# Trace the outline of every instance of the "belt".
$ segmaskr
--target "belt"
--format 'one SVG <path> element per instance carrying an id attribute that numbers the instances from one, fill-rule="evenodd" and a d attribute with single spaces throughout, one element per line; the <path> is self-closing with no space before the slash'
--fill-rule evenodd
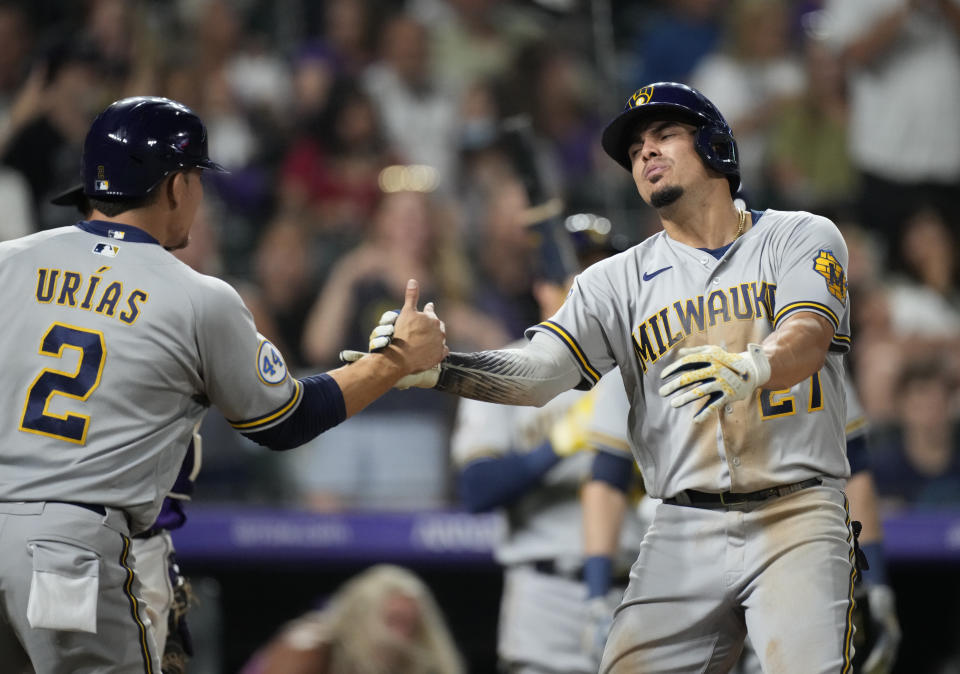
<path id="1" fill-rule="evenodd" d="M 822 481 L 818 478 L 811 478 L 803 481 L 746 493 L 727 492 L 719 493 L 704 492 L 693 490 L 686 490 L 679 493 L 675 497 L 664 499 L 665 504 L 705 508 L 729 506 L 752 502 L 761 502 L 775 497 L 784 496 L 810 487 L 822 485 Z"/>
<path id="2" fill-rule="evenodd" d="M 583 566 L 579 565 L 573 568 L 560 567 L 555 560 L 549 559 L 542 559 L 529 562 L 530 566 L 539 573 L 547 575 L 552 575 L 561 577 L 580 582 L 583 582 Z M 612 585 L 626 585 L 629 580 L 629 568 L 622 573 L 616 574 L 611 578 Z"/>
<path id="3" fill-rule="evenodd" d="M 107 515 L 107 511 L 105 507 L 101 505 L 74 502 L 60 501 L 47 501 L 47 503 L 58 503 L 83 508 L 105 517 Z"/>
<path id="4" fill-rule="evenodd" d="M 132 538 L 139 539 L 145 539 L 150 538 L 162 532 L 164 530 L 161 528 L 151 528 L 139 533 L 132 536 Z"/>

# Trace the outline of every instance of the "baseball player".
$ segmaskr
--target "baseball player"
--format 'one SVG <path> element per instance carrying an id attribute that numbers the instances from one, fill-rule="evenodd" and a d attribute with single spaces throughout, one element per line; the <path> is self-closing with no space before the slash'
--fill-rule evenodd
<path id="1" fill-rule="evenodd" d="M 604 374 L 618 365 L 631 406 L 628 423 L 631 445 L 649 495 L 660 499 L 606 644 L 600 672 L 727 671 L 734 665 L 748 632 L 765 671 L 813 673 L 851 671 L 855 540 L 843 488 L 850 471 L 844 450 L 843 354 L 850 346 L 845 243 L 832 221 L 806 212 L 739 211 L 732 198 L 739 185 L 739 159 L 734 136 L 719 110 L 699 92 L 679 83 L 659 82 L 640 88 L 603 132 L 603 149 L 632 175 L 640 196 L 658 212 L 663 230 L 625 252 L 591 266 L 579 276 L 562 308 L 550 319 L 527 330 L 530 341 L 524 348 L 449 355 L 440 366 L 401 382 L 494 402 L 540 406 L 570 388 L 592 388 Z"/>
<path id="2" fill-rule="evenodd" d="M 186 663 L 193 654 L 193 647 L 186 620 L 186 614 L 192 600 L 192 593 L 189 582 L 181 573 L 170 532 L 183 526 L 187 518 L 182 504 L 192 498 L 195 481 L 202 465 L 202 440 L 197 425 L 190 440 L 185 457 L 172 489 L 163 500 L 159 515 L 150 528 L 131 537 L 130 549 L 140 586 L 145 611 L 153 627 L 157 649 L 161 656 L 163 674 L 181 674 L 186 671 Z M 50 202 L 55 205 L 76 207 L 83 219 L 89 220 L 93 209 L 83 190 L 83 184 L 79 184 L 55 196 Z"/>
<path id="3" fill-rule="evenodd" d="M 139 97 L 114 102 L 94 120 L 85 140 L 80 173 L 93 210 L 91 219 L 0 244 L 0 305 L 6 309 L 6 325 L 0 337 L 0 352 L 7 353 L 0 396 L 5 421 L 0 432 L 0 549 L 0 662 L 15 672 L 31 663 L 35 671 L 161 671 L 153 627 L 146 613 L 130 553 L 130 536 L 151 528 L 182 464 L 194 429 L 210 405 L 216 405 L 240 432 L 273 450 L 297 446 L 362 409 L 405 375 L 438 362 L 446 353 L 442 326 L 429 304 L 418 312 L 418 285 L 411 279 L 396 329 L 405 336 L 359 364 L 299 380 L 290 376 L 280 352 L 259 334 L 237 293 L 224 282 L 194 272 L 168 252 L 185 245 L 203 193 L 201 172 L 222 169 L 207 156 L 206 131 L 200 119 L 185 106 L 165 98 Z"/>
<path id="4" fill-rule="evenodd" d="M 634 484 L 633 463 L 626 434 L 627 402 L 618 370 L 613 370 L 590 392 L 566 391 L 540 408 L 507 406 L 471 400 L 461 401 L 451 442 L 454 463 L 458 470 L 461 502 L 473 513 L 503 508 L 506 529 L 494 552 L 497 561 L 506 568 L 498 629 L 498 654 L 504 671 L 513 674 L 595 674 L 599 663 L 592 641 L 584 641 L 584 624 L 589 622 L 592 606 L 585 601 L 593 586 L 604 585 L 597 593 L 606 614 L 613 611 L 625 585 L 626 572 L 635 558 L 643 528 L 634 511 L 628 511 L 621 536 L 606 556 L 584 557 L 580 491 L 589 479 L 624 497 Z M 551 316 L 562 303 L 568 288 L 541 275 L 533 288 L 544 318 Z M 577 248 L 581 259 L 599 250 L 599 246 L 580 232 L 584 243 Z M 619 587 L 610 588 L 616 577 L 622 578 Z"/>
<path id="5" fill-rule="evenodd" d="M 900 630 L 895 609 L 893 593 L 887 582 L 885 561 L 881 543 L 882 536 L 866 441 L 867 421 L 850 377 L 845 377 L 847 399 L 846 448 L 852 474 L 846 488 L 852 517 L 864 524 L 859 540 L 869 565 L 863 575 L 864 582 L 857 585 L 854 623 L 857 630 L 854 637 L 857 647 L 853 671 L 871 674 L 885 674 L 892 670 L 900 640 Z M 605 483 L 592 481 L 584 487 L 583 496 L 585 546 L 593 542 L 593 549 L 585 548 L 585 554 L 611 555 L 616 549 L 624 504 L 618 499 L 604 496 L 588 498 L 590 491 L 597 489 L 603 494 Z M 756 653 L 748 639 L 734 671 L 738 674 L 760 674 L 762 670 Z M 629 479 L 630 472 L 620 465 L 621 475 L 608 475 L 608 481 Z M 598 596 L 604 586 L 600 585 L 593 593 L 591 597 Z M 598 631 L 595 638 L 605 640 L 606 634 Z M 597 621 L 595 629 L 602 630 L 603 622 Z"/>

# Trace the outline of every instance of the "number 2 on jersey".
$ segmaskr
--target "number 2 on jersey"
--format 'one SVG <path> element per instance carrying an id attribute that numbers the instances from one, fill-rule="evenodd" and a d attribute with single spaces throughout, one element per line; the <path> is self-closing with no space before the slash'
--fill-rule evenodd
<path id="1" fill-rule="evenodd" d="M 99 385 L 105 361 L 106 350 L 103 335 L 100 331 L 85 329 L 54 322 L 41 340 L 40 354 L 60 359 L 64 357 L 64 349 L 74 349 L 80 352 L 79 359 L 75 372 L 71 373 L 51 368 L 44 368 L 34 380 L 27 393 L 19 430 L 84 445 L 90 421 L 90 416 L 66 412 L 62 416 L 50 412 L 48 406 L 55 396 L 60 395 L 84 402 Z"/>

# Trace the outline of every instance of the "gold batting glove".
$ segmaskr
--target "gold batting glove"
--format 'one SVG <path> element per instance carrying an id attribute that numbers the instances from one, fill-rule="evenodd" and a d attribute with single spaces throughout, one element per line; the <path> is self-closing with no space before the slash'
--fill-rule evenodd
<path id="1" fill-rule="evenodd" d="M 594 397 L 588 394 L 579 398 L 553 425 L 549 434 L 549 439 L 554 451 L 558 456 L 566 457 L 582 450 L 591 448 L 588 438 L 589 425 L 594 415 Z"/>
<path id="2" fill-rule="evenodd" d="M 672 396 L 671 406 L 677 408 L 701 399 L 705 402 L 694 416 L 694 422 L 699 423 L 706 419 L 712 411 L 720 409 L 728 403 L 746 399 L 758 388 L 769 380 L 771 373 L 769 362 L 761 346 L 757 344 L 749 344 L 746 352 L 730 353 L 719 347 L 711 345 L 680 349 L 678 353 L 679 358 L 662 372 L 661 379 L 667 382 L 659 389 L 659 394 L 664 398 Z"/>

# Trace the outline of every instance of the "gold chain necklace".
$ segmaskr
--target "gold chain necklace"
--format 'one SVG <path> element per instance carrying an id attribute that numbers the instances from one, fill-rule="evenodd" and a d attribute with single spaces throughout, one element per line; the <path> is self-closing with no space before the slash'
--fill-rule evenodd
<path id="1" fill-rule="evenodd" d="M 739 221 L 737 233 L 735 238 L 739 238 L 743 234 L 745 223 L 746 217 L 746 213 L 744 210 L 738 209 L 739 215 Z"/>

